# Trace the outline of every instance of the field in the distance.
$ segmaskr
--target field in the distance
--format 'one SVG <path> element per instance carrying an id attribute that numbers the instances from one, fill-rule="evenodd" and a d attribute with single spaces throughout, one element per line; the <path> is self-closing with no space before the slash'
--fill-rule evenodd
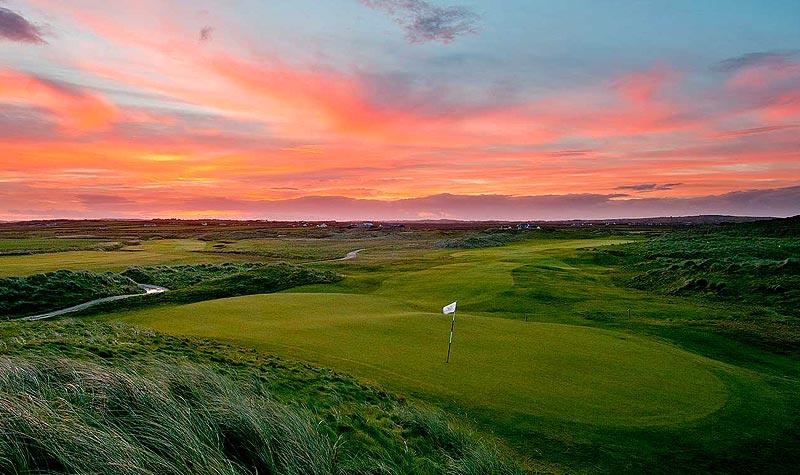
<path id="1" fill-rule="evenodd" d="M 0 277 L 29 275 L 63 269 L 74 270 L 121 271 L 128 267 L 161 264 L 182 264 L 200 262 L 221 262 L 254 260 L 245 255 L 219 256 L 211 254 L 207 255 L 199 252 L 209 247 L 209 243 L 191 239 L 146 240 L 133 245 L 126 245 L 114 250 L 71 250 L 60 252 L 39 252 L 28 255 L 10 255 L 0 256 Z M 56 245 L 61 245 L 63 240 L 56 240 Z M 52 240 L 40 240 L 45 244 Z"/>

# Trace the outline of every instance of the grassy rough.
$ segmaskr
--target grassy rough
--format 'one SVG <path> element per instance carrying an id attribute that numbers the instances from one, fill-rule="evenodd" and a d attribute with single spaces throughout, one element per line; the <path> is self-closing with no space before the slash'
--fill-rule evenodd
<path id="1" fill-rule="evenodd" d="M 665 295 L 696 298 L 705 301 L 738 306 L 738 311 L 730 311 L 726 318 L 713 322 L 716 331 L 773 352 L 800 354 L 800 239 L 800 217 L 750 223 L 706 227 L 670 232 L 647 241 L 613 250 L 597 250 L 592 254 L 595 262 L 622 266 L 625 275 L 618 280 L 621 284 L 641 290 L 652 291 Z"/>
<path id="2" fill-rule="evenodd" d="M 14 358 L 0 360 L 0 429 L 5 436 L 0 445 L 0 468 L 4 473 L 50 471 L 69 473 L 206 473 L 221 474 L 258 473 L 317 474 L 333 473 L 334 444 L 321 433 L 308 413 L 273 402 L 267 397 L 258 397 L 213 372 L 199 367 L 150 364 L 147 370 L 105 367 L 90 363 L 46 358 Z"/>
<path id="3" fill-rule="evenodd" d="M 0 472 L 5 473 L 181 474 L 186 473 L 234 474 L 257 473 L 292 474 L 518 474 L 522 469 L 502 455 L 491 442 L 436 413 L 329 371 L 283 360 L 205 340 L 178 339 L 122 325 L 63 321 L 32 324 L 14 323 L 0 324 Z"/>
<path id="4" fill-rule="evenodd" d="M 515 231 L 487 230 L 487 231 L 472 233 L 463 236 L 441 240 L 436 242 L 436 247 L 441 248 L 460 248 L 465 249 L 493 247 L 521 241 L 530 236 L 522 232 Z"/>
<path id="5" fill-rule="evenodd" d="M 629 282 L 633 287 L 678 295 L 697 295 L 776 308 L 795 316 L 800 316 L 800 231 L 800 217 L 752 223 L 708 227 L 668 233 L 650 240 L 645 245 L 633 249 L 635 257 L 633 268 L 639 272 Z"/>
<path id="6" fill-rule="evenodd" d="M 78 271 L 59 270 L 59 271 L 23 277 L 12 277 L 0 279 L 0 318 L 22 316 L 70 306 L 93 299 L 118 295 L 141 293 L 141 289 L 129 278 L 111 273 L 100 274 L 88 271 Z"/>
<path id="7" fill-rule="evenodd" d="M 234 264 L 226 263 L 177 266 L 160 266 L 129 269 L 122 273 L 140 283 L 163 286 L 169 288 L 168 292 L 142 298 L 134 298 L 121 302 L 93 307 L 84 313 L 95 314 L 113 310 L 127 309 L 166 303 L 189 303 L 229 297 L 277 292 L 299 286 L 313 284 L 327 284 L 339 281 L 344 277 L 334 271 L 317 269 L 284 263 L 271 264 L 251 263 Z"/>
<path id="8" fill-rule="evenodd" d="M 308 268 L 282 263 L 273 264 L 255 263 L 224 263 L 220 264 L 205 264 L 174 266 L 132 267 L 124 271 L 120 274 L 139 283 L 162 286 L 174 290 L 202 287 L 204 288 L 219 287 L 223 284 L 232 284 L 243 291 L 247 285 L 255 285 L 259 279 L 265 279 L 270 281 L 270 290 L 275 290 L 281 281 L 288 287 L 312 281 L 322 283 L 339 279 L 335 273 L 315 270 Z M 234 282 L 228 282 L 232 277 Z M 236 285 L 237 281 L 242 283 Z"/>

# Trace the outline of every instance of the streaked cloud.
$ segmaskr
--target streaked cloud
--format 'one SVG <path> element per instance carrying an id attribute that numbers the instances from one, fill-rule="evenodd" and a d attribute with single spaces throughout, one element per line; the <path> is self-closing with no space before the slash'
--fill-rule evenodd
<path id="1" fill-rule="evenodd" d="M 800 128 L 800 124 L 789 124 L 785 125 L 765 126 L 734 130 L 720 133 L 720 137 L 741 137 L 760 134 L 767 134 L 775 132 L 781 132 Z"/>
<path id="2" fill-rule="evenodd" d="M 113 195 L 103 194 L 79 194 L 77 197 L 82 204 L 91 208 L 100 207 L 114 207 L 122 205 L 135 205 L 135 202 L 127 198 Z"/>
<path id="3" fill-rule="evenodd" d="M 10 41 L 26 43 L 45 44 L 46 42 L 43 38 L 42 30 L 17 13 L 7 8 L 0 6 L 0 40 L 4 39 Z"/>
<path id="4" fill-rule="evenodd" d="M 115 106 L 99 94 L 83 90 L 69 84 L 28 73 L 9 70 L 0 70 L 0 103 L 17 104 L 24 104 L 33 107 L 42 108 L 52 113 L 65 130 L 69 132 L 84 132 L 104 128 L 113 120 L 117 113 Z"/>
<path id="5" fill-rule="evenodd" d="M 720 61 L 714 68 L 715 70 L 729 72 L 756 66 L 763 66 L 780 67 L 784 65 L 791 64 L 793 60 L 800 58 L 800 50 L 786 50 L 782 51 L 762 52 L 753 52 L 730 58 Z"/>

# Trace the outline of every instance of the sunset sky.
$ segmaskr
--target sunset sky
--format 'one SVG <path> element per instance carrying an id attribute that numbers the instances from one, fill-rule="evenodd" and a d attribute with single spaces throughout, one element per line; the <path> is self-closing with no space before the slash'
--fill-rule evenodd
<path id="1" fill-rule="evenodd" d="M 676 1 L 392 0 L 98 1 L 0 0 L 0 220 L 96 217 L 210 217 L 284 219 L 556 219 L 720 213 L 785 216 L 800 213 L 800 1 Z"/>

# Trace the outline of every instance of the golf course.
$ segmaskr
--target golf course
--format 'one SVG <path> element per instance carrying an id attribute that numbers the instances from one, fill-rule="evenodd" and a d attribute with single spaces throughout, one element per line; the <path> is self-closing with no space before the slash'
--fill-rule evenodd
<path id="1" fill-rule="evenodd" d="M 514 288 L 513 272 L 523 262 L 535 262 L 534 254 L 555 251 L 569 251 L 580 247 L 620 243 L 616 240 L 511 246 L 502 252 L 459 252 L 447 257 L 467 261 L 407 272 L 388 278 L 372 294 L 296 292 L 248 296 L 115 314 L 113 318 L 174 334 L 223 339 L 295 359 L 310 361 L 371 380 L 394 390 L 429 395 L 473 407 L 565 421 L 630 426 L 684 423 L 705 417 L 722 407 L 728 397 L 728 389 L 715 372 L 725 371 L 725 367 L 669 345 L 614 331 L 554 323 L 532 322 L 489 315 L 501 296 Z M 458 299 L 465 309 L 457 314 L 456 342 L 453 362 L 443 365 L 450 319 L 439 312 L 436 304 Z"/>
<path id="2" fill-rule="evenodd" d="M 0 0 L 0 410 L 0 475 L 726 475 L 800 475 L 800 0 L 673 1 L 599 0 L 182 0 L 106 1 Z"/>
<path id="3" fill-rule="evenodd" d="M 168 288 L 162 294 L 128 298 L 78 312 L 77 319 L 102 325 L 124 325 L 181 340 L 171 353 L 193 342 L 215 342 L 354 377 L 359 382 L 443 413 L 493 439 L 499 450 L 531 472 L 579 472 L 729 470 L 732 463 L 756 469 L 768 464 L 777 451 L 796 456 L 799 381 L 792 333 L 775 334 L 791 317 L 777 311 L 753 329 L 751 304 L 642 288 L 639 267 L 657 262 L 639 257 L 672 234 L 619 228 L 599 232 L 564 229 L 525 233 L 429 230 L 389 232 L 338 230 L 325 237 L 236 239 L 191 237 L 148 239 L 113 250 L 71 249 L 43 252 L 38 248 L 29 255 L 0 255 L 0 270 L 27 284 L 66 272 L 108 272 L 116 281 Z M 451 358 L 445 363 L 452 315 L 442 315 L 442 307 L 457 300 Z M 196 350 L 206 357 L 217 358 L 219 351 Z M 742 452 L 742 446 L 764 446 L 757 452 Z"/>

